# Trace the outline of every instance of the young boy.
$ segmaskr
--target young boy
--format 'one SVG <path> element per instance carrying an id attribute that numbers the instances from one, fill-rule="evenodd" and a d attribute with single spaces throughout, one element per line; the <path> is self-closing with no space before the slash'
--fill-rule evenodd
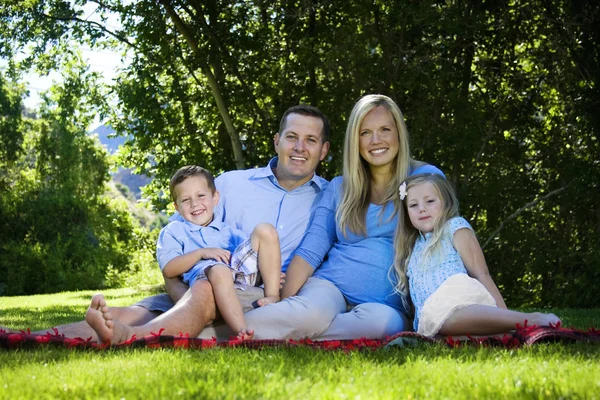
<path id="1" fill-rule="evenodd" d="M 271 224 L 258 224 L 249 238 L 242 232 L 214 219 L 214 208 L 219 200 L 219 193 L 216 189 L 212 175 L 204 168 L 197 166 L 186 166 L 178 170 L 170 180 L 170 191 L 176 209 L 185 221 L 171 221 L 160 233 L 157 245 L 157 259 L 164 276 L 169 278 L 180 276 L 191 287 L 197 280 L 208 279 L 212 286 L 217 307 L 223 318 L 233 331 L 238 333 L 238 339 L 247 340 L 253 337 L 254 331 L 247 329 L 241 304 L 235 292 L 235 287 L 255 286 L 260 277 L 264 283 L 265 298 L 258 301 L 261 306 L 280 301 L 279 291 L 281 263 L 281 254 L 277 231 Z"/>

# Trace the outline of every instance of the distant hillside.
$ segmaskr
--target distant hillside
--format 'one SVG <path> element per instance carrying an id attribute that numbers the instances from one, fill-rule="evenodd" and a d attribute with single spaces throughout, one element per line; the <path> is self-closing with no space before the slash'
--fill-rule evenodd
<path id="1" fill-rule="evenodd" d="M 120 184 L 125 185 L 137 200 L 140 198 L 141 192 L 141 188 L 151 182 L 152 178 L 142 175 L 137 175 L 133 173 L 131 169 L 119 168 L 117 172 L 112 175 L 112 179 L 115 184 Z M 116 132 L 110 127 L 106 125 L 100 125 L 90 133 L 97 135 L 102 145 L 104 145 L 107 150 L 110 154 L 115 154 L 119 147 L 124 144 L 127 138 L 122 136 L 114 137 L 109 137 Z"/>
<path id="2" fill-rule="evenodd" d="M 115 154 L 119 147 L 124 144 L 127 138 L 122 136 L 114 137 L 109 137 L 109 135 L 112 135 L 116 132 L 108 126 L 104 125 L 99 125 L 95 130 L 91 132 L 92 135 L 95 134 L 97 135 L 101 143 L 106 147 L 107 151 L 111 154 Z"/>

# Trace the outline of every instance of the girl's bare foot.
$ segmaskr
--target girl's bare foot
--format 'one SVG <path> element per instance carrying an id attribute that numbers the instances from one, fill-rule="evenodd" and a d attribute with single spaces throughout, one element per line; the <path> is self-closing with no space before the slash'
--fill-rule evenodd
<path id="1" fill-rule="evenodd" d="M 104 297 L 102 294 L 95 294 L 92 299 L 90 306 L 86 313 L 85 320 L 94 330 L 98 336 L 99 340 L 103 343 L 119 344 L 127 340 L 130 336 L 129 327 L 128 327 L 113 319 L 111 314 L 107 311 L 109 310 Z"/>
<path id="2" fill-rule="evenodd" d="M 267 296 L 263 298 L 262 298 L 257 301 L 257 303 L 260 307 L 279 302 L 280 301 L 280 297 L 278 296 Z"/>
<path id="3" fill-rule="evenodd" d="M 555 314 L 549 313 L 545 313 L 535 312 L 531 314 L 531 318 L 528 322 L 532 325 L 534 324 L 538 326 L 550 326 L 551 324 L 555 326 L 562 321 Z"/>
<path id="4" fill-rule="evenodd" d="M 250 340 L 253 338 L 254 334 L 254 330 L 251 330 L 247 329 L 245 330 L 241 330 L 238 334 L 236 338 L 236 339 L 241 340 Z"/>

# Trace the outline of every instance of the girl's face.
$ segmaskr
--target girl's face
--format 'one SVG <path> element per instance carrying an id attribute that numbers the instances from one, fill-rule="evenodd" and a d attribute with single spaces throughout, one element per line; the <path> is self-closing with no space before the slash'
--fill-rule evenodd
<path id="1" fill-rule="evenodd" d="M 431 182 L 424 182 L 408 188 L 406 203 L 409 217 L 411 222 L 414 227 L 423 233 L 427 233 L 433 231 L 435 218 L 441 213 L 442 207 L 442 202 L 437 189 Z"/>
<path id="2" fill-rule="evenodd" d="M 399 151 L 399 146 L 398 133 L 394 119 L 390 112 L 383 106 L 378 106 L 366 114 L 360 126 L 359 137 L 359 152 L 361 156 L 372 168 L 377 167 L 390 166 L 394 163 Z"/>

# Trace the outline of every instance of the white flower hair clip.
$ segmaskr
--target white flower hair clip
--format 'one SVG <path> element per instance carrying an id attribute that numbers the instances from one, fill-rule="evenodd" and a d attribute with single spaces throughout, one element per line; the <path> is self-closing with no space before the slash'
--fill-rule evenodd
<path id="1" fill-rule="evenodd" d="M 406 198 L 407 194 L 406 186 L 406 182 L 404 182 L 400 185 L 399 189 L 399 193 L 400 199 L 401 200 L 403 201 Z"/>

